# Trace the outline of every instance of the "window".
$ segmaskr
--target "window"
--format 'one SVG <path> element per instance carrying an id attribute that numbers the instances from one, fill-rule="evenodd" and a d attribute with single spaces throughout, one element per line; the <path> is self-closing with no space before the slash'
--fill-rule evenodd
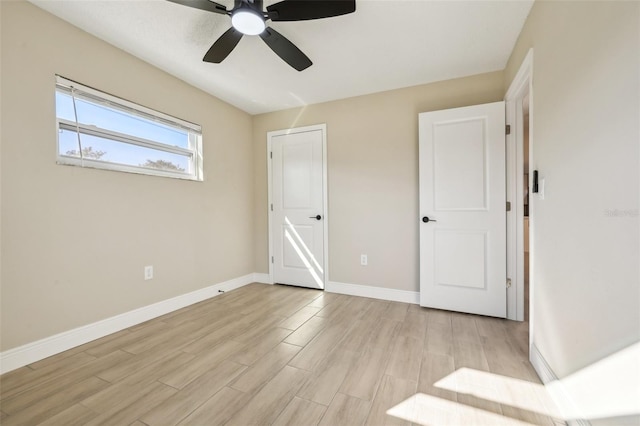
<path id="1" fill-rule="evenodd" d="M 57 141 L 57 163 L 63 164 L 202 181 L 202 138 L 200 126 L 170 116 L 110 95 L 61 77 L 57 75 L 56 86 L 56 109 L 58 136 Z"/>

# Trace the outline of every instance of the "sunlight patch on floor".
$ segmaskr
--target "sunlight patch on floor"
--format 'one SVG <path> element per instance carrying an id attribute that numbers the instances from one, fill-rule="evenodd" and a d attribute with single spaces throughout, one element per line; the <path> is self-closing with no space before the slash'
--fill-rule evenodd
<path id="1" fill-rule="evenodd" d="M 500 426 L 504 425 L 517 426 L 530 425 L 530 423 L 525 422 L 498 414 L 455 402 L 421 393 L 418 393 L 398 404 L 387 411 L 388 415 L 408 421 L 417 424 L 425 426 L 456 426 L 468 424 Z"/>
<path id="2" fill-rule="evenodd" d="M 478 398 L 488 400 L 556 418 L 562 417 L 549 395 L 544 385 L 487 372 L 468 368 L 461 368 L 435 383 L 436 387 L 460 393 L 472 395 Z"/>

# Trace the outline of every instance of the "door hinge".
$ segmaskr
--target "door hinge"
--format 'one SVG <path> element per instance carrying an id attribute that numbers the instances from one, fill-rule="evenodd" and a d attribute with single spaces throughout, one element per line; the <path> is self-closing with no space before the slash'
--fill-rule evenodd
<path id="1" fill-rule="evenodd" d="M 507 124 L 506 126 L 505 133 L 506 131 L 506 135 L 510 135 L 511 131 L 511 126 Z"/>
<path id="2" fill-rule="evenodd" d="M 272 160 L 273 156 L 273 152 L 270 152 L 270 157 Z"/>
<path id="3" fill-rule="evenodd" d="M 506 211 L 509 212 L 511 211 L 511 204 L 508 200 L 506 203 Z"/>
<path id="4" fill-rule="evenodd" d="M 272 265 L 274 262 L 274 258 L 272 255 L 271 260 Z"/>
<path id="5" fill-rule="evenodd" d="M 506 288 L 511 288 L 512 284 L 511 278 L 507 278 L 506 283 Z"/>
<path id="6" fill-rule="evenodd" d="M 273 204 L 271 204 L 270 207 L 271 211 L 273 211 Z"/>

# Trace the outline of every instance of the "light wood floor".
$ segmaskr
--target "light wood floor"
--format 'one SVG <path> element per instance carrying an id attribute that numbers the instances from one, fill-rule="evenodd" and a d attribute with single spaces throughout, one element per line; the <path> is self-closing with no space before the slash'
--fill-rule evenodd
<path id="1" fill-rule="evenodd" d="M 527 324 L 427 309 L 414 305 L 347 296 L 284 286 L 253 284 L 106 337 L 1 376 L 1 425 L 233 425 L 271 424 L 308 425 L 412 424 L 436 425 L 565 424 L 554 417 L 554 411 L 527 358 Z"/>

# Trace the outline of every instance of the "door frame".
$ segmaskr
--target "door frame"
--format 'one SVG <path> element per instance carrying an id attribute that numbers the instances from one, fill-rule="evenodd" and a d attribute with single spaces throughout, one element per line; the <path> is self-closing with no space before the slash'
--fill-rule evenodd
<path id="1" fill-rule="evenodd" d="M 325 122 L 321 124 L 271 131 L 267 132 L 267 147 L 266 154 L 268 181 L 268 195 L 267 206 L 268 216 L 268 231 L 269 251 L 268 255 L 269 273 L 269 283 L 274 285 L 273 265 L 275 254 L 273 248 L 273 214 L 271 207 L 273 202 L 272 185 L 272 164 L 271 157 L 273 137 L 284 135 L 314 131 L 321 131 L 322 137 L 322 185 L 323 209 L 322 213 L 323 217 L 323 266 L 323 289 L 325 289 L 329 280 L 328 267 L 329 263 L 328 258 L 328 224 L 329 220 L 328 215 L 328 190 L 327 167 L 327 127 Z"/>
<path id="2" fill-rule="evenodd" d="M 533 110 L 533 48 L 530 48 L 510 86 L 505 95 L 506 111 L 506 123 L 511 126 L 511 133 L 506 137 L 507 185 L 507 199 L 511 201 L 512 208 L 507 217 L 507 275 L 512 281 L 512 286 L 507 289 L 507 319 L 520 321 L 524 321 L 524 207 L 522 201 L 524 196 L 523 185 L 524 176 L 523 172 L 524 126 L 522 102 L 525 97 L 529 95 L 529 167 L 533 170 Z M 535 281 L 533 277 L 534 252 L 534 239 L 529 237 L 529 301 L 530 305 L 529 314 L 529 345 L 533 335 L 534 318 L 533 314 L 534 294 L 533 290 Z M 530 237 L 535 226 L 532 214 L 533 210 L 531 206 L 533 198 L 530 193 L 529 207 Z M 531 188 L 532 173 L 529 173 L 529 187 Z"/>

